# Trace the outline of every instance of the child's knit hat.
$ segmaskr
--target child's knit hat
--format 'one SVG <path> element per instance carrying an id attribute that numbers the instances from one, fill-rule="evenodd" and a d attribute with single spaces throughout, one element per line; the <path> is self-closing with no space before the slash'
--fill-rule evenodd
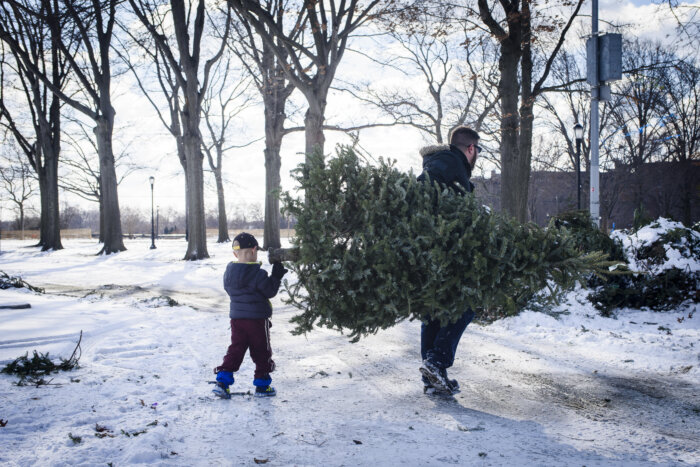
<path id="1" fill-rule="evenodd" d="M 258 243 L 254 236 L 246 232 L 242 232 L 236 236 L 233 241 L 233 250 L 246 249 L 251 248 L 258 247 Z"/>

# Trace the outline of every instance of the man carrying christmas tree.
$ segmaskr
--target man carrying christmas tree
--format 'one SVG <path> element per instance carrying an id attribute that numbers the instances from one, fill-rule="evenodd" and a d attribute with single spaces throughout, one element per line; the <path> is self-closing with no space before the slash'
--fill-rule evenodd
<path id="1" fill-rule="evenodd" d="M 457 126 L 450 131 L 449 145 L 434 145 L 423 148 L 420 153 L 423 158 L 423 172 L 417 180 L 436 182 L 460 195 L 473 191 L 474 186 L 470 181 L 471 173 L 481 149 L 477 132 L 466 126 Z M 459 341 L 468 324 L 473 320 L 474 312 L 469 307 L 456 321 L 443 326 L 436 319 L 421 323 L 421 356 L 423 360 L 420 370 L 424 386 L 424 393 L 431 394 L 435 392 L 450 394 L 459 393 L 459 383 L 453 379 L 448 379 L 446 369 L 452 366 Z"/>

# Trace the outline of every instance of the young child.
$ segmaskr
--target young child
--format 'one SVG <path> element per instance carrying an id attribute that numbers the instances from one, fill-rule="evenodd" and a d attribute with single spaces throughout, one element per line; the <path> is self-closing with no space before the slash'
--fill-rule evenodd
<path id="1" fill-rule="evenodd" d="M 271 380 L 270 374 L 275 367 L 271 352 L 269 331 L 272 309 L 269 299 L 277 294 L 282 278 L 287 271 L 280 262 L 274 263 L 270 277 L 261 267 L 261 263 L 257 261 L 258 243 L 253 235 L 243 232 L 235 237 L 233 243 L 233 252 L 238 261 L 228 264 L 224 277 L 224 287 L 230 297 L 230 305 L 231 343 L 221 365 L 214 370 L 216 374 L 216 387 L 212 390 L 217 396 L 228 399 L 230 395 L 229 386 L 234 383 L 233 373 L 238 371 L 247 350 L 250 349 L 250 355 L 256 366 L 253 383 L 256 388 L 255 396 L 268 397 L 277 395 L 275 389 L 270 386 Z"/>

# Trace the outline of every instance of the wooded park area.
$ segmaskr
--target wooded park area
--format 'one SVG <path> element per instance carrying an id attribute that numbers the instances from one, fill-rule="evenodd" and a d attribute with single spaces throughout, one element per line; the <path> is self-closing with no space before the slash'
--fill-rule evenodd
<path id="1" fill-rule="evenodd" d="M 115 110 L 115 101 L 126 93 L 148 101 L 153 113 L 142 118 L 158 122 L 173 144 L 172 158 L 180 166 L 185 195 L 182 205 L 188 241 L 185 260 L 208 258 L 205 188 L 215 187 L 219 242 L 230 241 L 226 179 L 232 154 L 263 140 L 263 153 L 246 152 L 246 165 L 264 167 L 264 176 L 254 182 L 265 185 L 263 248 L 280 247 L 282 154 L 303 152 L 306 163 L 313 151 L 332 152 L 325 144 L 328 132 L 346 133 L 351 144 L 364 145 L 361 135 L 374 128 L 399 127 L 431 144 L 444 143 L 449 128 L 463 123 L 480 132 L 485 150 L 480 164 L 498 172 L 497 208 L 520 222 L 539 219 L 531 199 L 548 195 L 532 186 L 541 172 L 572 173 L 577 165 L 573 124 L 582 123 L 586 133 L 580 148 L 581 171 L 587 172 L 590 162 L 590 89 L 585 80 L 585 38 L 589 32 L 584 0 L 545 2 L 534 0 L 440 2 L 435 0 L 294 0 L 4 0 L 0 8 L 0 151 L 5 205 L 22 221 L 38 195 L 41 249 L 61 249 L 61 197 L 71 195 L 99 205 L 99 238 L 105 255 L 124 250 L 125 222 L 119 187 L 130 176 L 152 166 L 153 156 L 129 147 L 129 134 Z M 666 39 L 642 36 L 630 22 L 607 21 L 606 30 L 623 33 L 623 80 L 613 83 L 611 99 L 601 105 L 600 162 L 603 173 L 641 173 L 662 163 L 696 164 L 700 153 L 700 86 L 698 6 L 659 1 L 653 13 L 671 22 Z M 674 217 L 687 223 L 697 221 L 697 179 L 686 186 L 686 206 Z M 332 110 L 336 102 L 350 102 L 365 109 L 362 122 Z M 255 113 L 263 123 L 253 139 L 243 138 L 240 129 Z M 304 147 L 290 148 L 284 138 L 296 132 L 304 136 Z M 623 218 L 646 201 L 638 197 L 628 203 Z M 359 63 L 370 73 L 360 80 L 352 73 Z M 401 79 L 382 80 L 384 73 Z"/>

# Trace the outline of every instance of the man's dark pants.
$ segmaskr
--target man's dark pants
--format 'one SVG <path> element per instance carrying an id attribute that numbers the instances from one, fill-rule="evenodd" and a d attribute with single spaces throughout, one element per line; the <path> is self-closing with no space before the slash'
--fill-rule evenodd
<path id="1" fill-rule="evenodd" d="M 271 324 L 269 319 L 231 319 L 231 344 L 228 349 L 221 366 L 216 368 L 214 372 L 223 371 L 229 371 L 234 372 L 238 371 L 244 358 L 246 352 L 249 348 L 251 358 L 255 364 L 255 370 L 254 379 L 265 379 L 275 368 L 270 344 L 269 329 Z"/>
<path id="2" fill-rule="evenodd" d="M 422 323 L 421 330 L 421 356 L 423 360 L 427 360 L 441 368 L 447 369 L 453 365 L 456 352 L 459 341 L 464 331 L 476 314 L 469 308 L 456 322 L 450 323 L 445 326 L 441 326 L 439 321 L 433 320 Z"/>

